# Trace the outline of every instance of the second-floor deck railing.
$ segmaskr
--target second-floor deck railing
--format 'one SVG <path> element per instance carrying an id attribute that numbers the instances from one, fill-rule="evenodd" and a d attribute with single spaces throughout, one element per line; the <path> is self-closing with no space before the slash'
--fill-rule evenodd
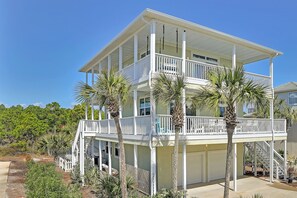
<path id="1" fill-rule="evenodd" d="M 226 134 L 226 127 L 223 118 L 219 117 L 193 116 L 186 116 L 185 129 L 187 135 L 199 135 L 208 134 L 210 135 L 215 134 L 217 135 L 222 134 Z M 131 117 L 121 118 L 120 120 L 122 131 L 124 135 L 133 135 L 134 133 L 137 135 L 149 135 L 152 131 L 152 127 L 151 116 L 138 116 L 136 117 Z M 238 123 L 236 129 L 236 134 L 250 134 L 267 133 L 271 133 L 271 119 L 255 118 L 238 118 Z M 106 134 L 116 134 L 116 129 L 115 124 L 113 118 L 108 120 L 95 121 L 89 120 L 84 120 L 84 130 L 88 132 L 92 132 Z M 174 129 L 172 121 L 172 117 L 169 115 L 157 115 L 155 122 L 155 130 L 156 134 L 163 135 L 174 135 Z M 282 133 L 286 132 L 286 121 L 283 119 L 274 119 L 274 133 Z M 136 128 L 134 131 L 134 126 Z"/>
<path id="2" fill-rule="evenodd" d="M 133 83 L 148 80 L 150 71 L 150 55 L 147 56 L 139 60 L 137 63 L 127 66 L 122 69 L 122 74 Z M 164 73 L 172 75 L 182 74 L 182 58 L 178 57 L 161 54 L 156 53 L 155 64 L 155 72 L 160 73 Z M 185 65 L 185 77 L 193 79 L 208 80 L 208 76 L 209 72 L 217 69 L 223 71 L 224 67 L 216 65 L 206 63 L 192 60 L 186 60 Z M 246 79 L 253 80 L 255 83 L 263 85 L 267 88 L 271 88 L 271 77 L 248 72 L 245 72 Z"/>

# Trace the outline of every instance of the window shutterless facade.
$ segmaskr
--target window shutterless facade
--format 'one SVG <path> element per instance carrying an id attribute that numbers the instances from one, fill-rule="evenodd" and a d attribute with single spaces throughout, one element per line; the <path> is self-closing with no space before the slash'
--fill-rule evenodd
<path id="1" fill-rule="evenodd" d="M 140 106 L 139 111 L 140 109 L 139 115 L 142 116 L 146 115 L 150 115 L 150 98 L 148 97 L 146 98 L 141 98 L 140 100 L 140 104 L 139 108 Z"/>

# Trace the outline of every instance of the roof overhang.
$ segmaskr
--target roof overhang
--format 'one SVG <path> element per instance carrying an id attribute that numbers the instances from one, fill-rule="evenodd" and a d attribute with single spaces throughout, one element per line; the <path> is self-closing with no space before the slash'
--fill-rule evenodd
<path id="1" fill-rule="evenodd" d="M 135 19 L 119 34 L 108 44 L 98 53 L 86 64 L 78 71 L 83 72 L 88 72 L 93 66 L 97 64 L 110 53 L 116 49 L 140 29 L 147 24 L 152 20 L 160 21 L 166 23 L 171 24 L 202 34 L 204 34 L 217 40 L 221 40 L 236 46 L 247 48 L 256 52 L 254 56 L 242 61 L 245 64 L 249 63 L 254 62 L 268 58 L 275 57 L 284 53 L 249 41 L 215 30 L 192 22 L 191 22 L 163 13 L 150 9 L 146 9 Z"/>

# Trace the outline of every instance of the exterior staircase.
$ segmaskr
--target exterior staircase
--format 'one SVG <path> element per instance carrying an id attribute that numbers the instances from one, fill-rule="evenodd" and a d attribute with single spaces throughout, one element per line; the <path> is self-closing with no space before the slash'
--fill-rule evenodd
<path id="1" fill-rule="evenodd" d="M 262 164 L 265 169 L 270 170 L 270 145 L 265 141 L 261 142 L 249 142 L 245 143 L 245 145 L 249 150 L 252 154 L 252 155 L 256 154 L 257 160 Z M 276 151 L 274 149 L 274 162 L 273 160 L 274 165 L 273 175 L 276 179 L 283 178 L 285 177 L 285 161 L 283 157 Z M 255 144 L 256 146 L 256 152 L 255 149 Z"/>

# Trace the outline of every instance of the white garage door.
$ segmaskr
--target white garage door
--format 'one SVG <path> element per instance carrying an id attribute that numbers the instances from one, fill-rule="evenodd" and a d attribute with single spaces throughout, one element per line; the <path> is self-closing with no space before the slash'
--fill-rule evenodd
<path id="1" fill-rule="evenodd" d="M 187 161 L 187 184 L 191 184 L 203 182 L 205 179 L 205 153 L 203 152 L 195 152 L 193 153 L 187 153 L 187 157 L 186 155 Z M 178 174 L 178 185 L 182 186 L 183 180 L 182 173 L 183 173 L 182 154 L 179 154 Z"/>
<path id="2" fill-rule="evenodd" d="M 226 157 L 226 150 L 221 150 L 217 151 L 209 151 L 208 154 L 208 181 L 210 181 L 223 178 L 225 177 L 225 173 Z"/>

